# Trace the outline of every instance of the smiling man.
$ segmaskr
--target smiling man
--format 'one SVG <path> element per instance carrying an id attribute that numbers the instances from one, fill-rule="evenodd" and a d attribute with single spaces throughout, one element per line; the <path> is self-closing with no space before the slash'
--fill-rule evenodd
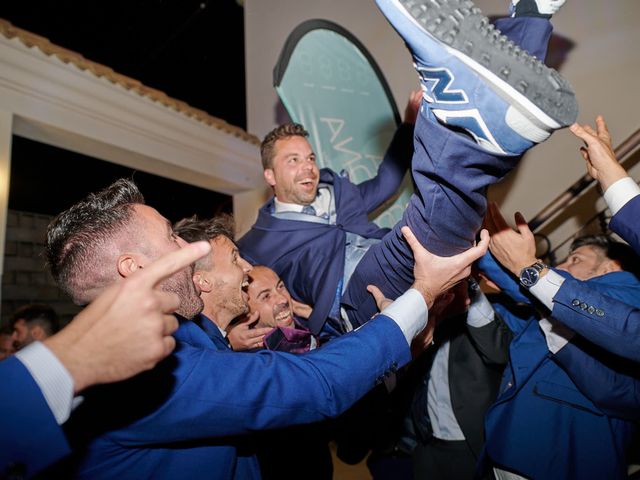
<path id="1" fill-rule="evenodd" d="M 316 162 L 316 155 L 307 139 L 308 133 L 301 125 L 292 123 L 282 125 L 268 133 L 261 144 L 261 154 L 265 180 L 275 195 L 260 211 L 258 220 L 250 232 L 238 241 L 243 255 L 254 264 L 262 264 L 274 269 L 284 279 L 295 299 L 315 307 L 309 322 L 309 328 L 315 334 L 322 332 L 335 337 L 349 330 L 340 311 L 342 289 L 356 265 L 371 245 L 379 242 L 388 230 L 380 228 L 368 220 L 367 214 L 375 210 L 396 193 L 410 164 L 412 132 L 420 99 L 420 92 L 414 92 L 405 110 L 405 121 L 397 131 L 380 166 L 376 177 L 356 186 L 346 177 L 327 169 L 320 170 Z M 348 262 L 342 261 L 348 251 Z M 338 216 L 344 224 L 338 226 Z"/>
<path id="2" fill-rule="evenodd" d="M 174 478 L 206 479 L 259 478 L 255 461 L 241 464 L 237 447 L 242 435 L 261 430 L 308 423 L 339 415 L 381 380 L 410 361 L 410 342 L 425 327 L 427 314 L 436 297 L 470 272 L 469 264 L 486 252 L 489 238 L 485 235 L 479 245 L 456 257 L 435 257 L 421 247 L 408 228 L 404 230 L 408 242 L 415 248 L 416 280 L 414 287 L 388 307 L 378 317 L 358 330 L 308 354 L 295 356 L 266 351 L 251 355 L 215 348 L 209 336 L 190 320 L 204 309 L 199 289 L 194 285 L 191 265 L 159 283 L 161 290 L 176 293 L 180 302 L 176 309 L 180 326 L 174 334 L 176 347 L 173 353 L 151 370 L 119 384 L 101 385 L 84 391 L 84 402 L 74 411 L 64 430 L 77 452 L 68 465 L 59 466 L 64 472 L 49 472 L 45 478 Z M 90 195 L 56 217 L 48 227 L 46 249 L 51 272 L 58 285 L 77 302 L 87 304 L 114 284 L 123 282 L 164 254 L 187 246 L 185 241 L 176 235 L 167 219 L 147 204 L 134 183 L 123 178 L 101 191 Z M 241 299 L 246 267 L 230 242 L 215 243 L 221 256 L 213 256 L 213 268 L 219 270 L 230 295 Z M 344 359 L 349 369 L 336 362 L 336 358 Z M 229 298 L 237 307 L 242 302 Z"/>
<path id="3" fill-rule="evenodd" d="M 498 19 L 494 27 L 470 1 L 377 0 L 378 8 L 410 48 L 423 91 L 410 98 L 405 124 L 398 130 L 374 178 L 354 185 L 345 174 L 316 166 L 316 158 L 303 125 L 285 124 L 268 133 L 260 146 L 265 179 L 275 196 L 261 207 L 252 229 L 237 242 L 244 256 L 254 264 L 268 265 L 281 276 L 295 299 L 315 307 L 308 323 L 312 333 L 338 336 L 367 322 L 376 311 L 376 303 L 366 289 L 369 283 L 379 285 L 386 298 L 397 298 L 412 282 L 411 254 L 400 233 L 403 225 L 409 226 L 423 244 L 441 256 L 451 256 L 472 246 L 487 207 L 486 191 L 514 168 L 525 151 L 548 138 L 553 131 L 573 123 L 578 112 L 574 93 L 563 78 L 537 60 L 544 59 L 552 29 L 549 19 L 564 1 L 519 1 L 513 18 Z M 411 157 L 414 190 L 401 220 L 389 231 L 369 221 L 369 216 L 396 193 Z M 407 140 L 413 120 L 415 124 L 412 158 Z"/>
<path id="4" fill-rule="evenodd" d="M 247 290 L 249 297 L 249 307 L 251 312 L 259 312 L 258 325 L 261 326 L 274 328 L 281 327 L 293 327 L 294 323 L 292 299 L 284 283 L 276 273 L 270 268 L 263 266 L 254 266 L 250 274 L 250 280 Z"/>
<path id="5" fill-rule="evenodd" d="M 269 332 L 264 336 L 264 346 L 269 349 L 294 353 L 302 353 L 316 348 L 320 342 L 306 327 L 306 320 L 299 317 L 294 310 L 294 302 L 283 282 L 274 270 L 264 266 L 255 266 L 249 275 L 249 283 L 247 288 L 249 309 L 248 322 L 255 321 L 255 328 L 269 328 Z M 242 322 L 230 331 L 230 340 L 236 350 L 236 342 L 234 336 L 234 329 L 241 328 Z"/>

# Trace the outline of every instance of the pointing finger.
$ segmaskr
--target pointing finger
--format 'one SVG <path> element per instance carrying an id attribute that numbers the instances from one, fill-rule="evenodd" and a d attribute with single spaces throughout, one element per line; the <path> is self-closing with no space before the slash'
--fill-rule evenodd
<path id="1" fill-rule="evenodd" d="M 148 265 L 144 270 L 136 272 L 131 278 L 151 288 L 155 287 L 162 281 L 191 264 L 211 251 L 211 247 L 208 241 L 200 241 L 187 245 L 180 249 L 167 254 L 161 257 Z"/>

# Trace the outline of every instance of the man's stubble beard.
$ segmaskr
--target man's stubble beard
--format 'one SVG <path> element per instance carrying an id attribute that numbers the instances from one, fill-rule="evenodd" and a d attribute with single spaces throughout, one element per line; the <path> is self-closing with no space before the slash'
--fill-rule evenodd
<path id="1" fill-rule="evenodd" d="M 202 311 L 204 307 L 204 303 L 197 291 L 193 282 L 192 277 L 191 269 L 184 269 L 163 282 L 161 288 L 163 291 L 170 292 L 177 294 L 180 300 L 180 304 L 178 308 L 175 312 L 185 318 L 192 319 Z"/>
<path id="2" fill-rule="evenodd" d="M 244 300 L 241 293 L 232 291 L 227 294 L 227 290 L 230 290 L 227 282 L 216 279 L 214 283 L 214 288 L 218 292 L 220 292 L 215 301 L 216 306 L 220 312 L 226 311 L 233 317 L 243 315 L 249 312 L 249 305 Z"/>

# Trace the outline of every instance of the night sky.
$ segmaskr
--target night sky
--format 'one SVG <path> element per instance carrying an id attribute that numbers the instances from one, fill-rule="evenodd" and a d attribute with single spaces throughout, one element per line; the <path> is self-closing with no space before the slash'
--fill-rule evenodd
<path id="1" fill-rule="evenodd" d="M 48 38 L 52 43 L 77 52 L 90 60 L 104 65 L 241 128 L 246 128 L 243 10 L 234 0 L 108 0 L 33 0 L 29 2 L 0 2 L 0 16 L 18 27 Z M 101 188 L 120 177 L 134 177 L 150 205 L 155 207 L 172 221 L 196 213 L 203 217 L 211 216 L 220 211 L 231 211 L 231 201 L 229 197 L 148 174 L 44 145 L 14 136 L 9 208 L 45 214 L 56 214 L 90 192 Z"/>

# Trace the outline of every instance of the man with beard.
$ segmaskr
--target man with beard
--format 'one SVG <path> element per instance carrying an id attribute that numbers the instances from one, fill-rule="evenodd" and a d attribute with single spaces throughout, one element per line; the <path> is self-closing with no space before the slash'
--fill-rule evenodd
<path id="1" fill-rule="evenodd" d="M 414 286 L 364 327 L 306 355 L 295 356 L 266 351 L 251 355 L 216 349 L 209 336 L 190 320 L 202 311 L 203 302 L 192 279 L 193 268 L 184 269 L 161 284 L 163 289 L 177 293 L 181 301 L 176 311 L 180 325 L 174 336 L 177 344 L 175 352 L 153 369 L 122 383 L 95 387 L 84 392 L 84 400 L 65 427 L 77 453 L 70 462 L 49 475 L 86 478 L 260 478 L 257 471 L 240 470 L 236 447 L 238 436 L 259 430 L 312 422 L 340 414 L 384 378 L 409 361 L 411 340 L 425 327 L 427 311 L 438 295 L 469 274 L 471 263 L 485 253 L 489 242 L 485 231 L 479 244 L 456 257 L 437 257 L 423 249 L 408 228 L 403 231 L 416 259 Z M 123 178 L 101 192 L 92 194 L 55 218 L 48 228 L 46 247 L 48 261 L 55 281 L 78 303 L 88 303 L 110 286 L 143 269 L 161 255 L 187 245 L 173 231 L 168 220 L 146 204 L 134 183 Z M 231 292 L 241 292 L 245 266 L 231 242 L 222 242 L 217 266 L 234 275 L 236 284 L 226 281 Z"/>
<path id="2" fill-rule="evenodd" d="M 257 348 L 265 347 L 272 350 L 285 351 L 293 353 L 302 353 L 318 347 L 321 339 L 313 335 L 305 325 L 306 319 L 297 314 L 301 309 L 296 307 L 285 285 L 275 271 L 266 266 L 256 265 L 249 274 L 249 283 L 246 289 L 248 296 L 249 312 L 235 324 L 230 327 L 229 340 L 235 350 L 249 349 L 256 348 L 256 343 L 244 344 L 235 331 L 243 332 L 245 324 L 250 324 L 253 329 L 268 329 L 263 341 Z"/>
<path id="3" fill-rule="evenodd" d="M 59 322 L 58 317 L 55 311 L 51 306 L 43 304 L 27 304 L 19 308 L 12 314 L 10 322 L 13 332 L 12 336 L 15 350 L 19 350 L 35 341 L 42 341 L 54 334 L 59 330 Z"/>
<path id="4" fill-rule="evenodd" d="M 247 286 L 247 275 L 252 269 L 251 265 L 240 257 L 233 241 L 233 219 L 229 216 L 222 215 L 212 219 L 200 220 L 195 216 L 181 220 L 174 225 L 174 233 L 184 240 L 190 243 L 200 240 L 208 241 L 212 247 L 212 252 L 197 262 L 194 267 L 193 281 L 200 291 L 200 296 L 203 301 L 203 311 L 192 320 L 204 330 L 219 349 L 229 349 L 230 345 L 227 336 L 227 328 L 233 319 L 248 312 L 247 302 L 248 298 L 244 290 Z M 256 336 L 252 338 L 250 349 L 262 346 L 262 337 L 272 328 L 257 329 Z M 231 257 L 231 262 L 223 261 L 227 256 Z M 240 268 L 230 268 L 237 264 Z"/>
<path id="5" fill-rule="evenodd" d="M 203 240 L 210 242 L 213 252 L 196 262 L 193 277 L 194 282 L 201 291 L 205 309 L 194 320 L 209 336 L 219 350 L 228 350 L 230 343 L 234 350 L 256 352 L 267 344 L 274 350 L 300 353 L 311 350 L 311 340 L 315 349 L 316 343 L 309 331 L 294 323 L 293 310 L 291 298 L 279 277 L 270 268 L 257 266 L 252 267 L 237 255 L 237 250 L 232 240 L 233 218 L 222 215 L 211 219 L 200 220 L 195 216 L 181 220 L 174 225 L 174 232 L 188 242 Z M 248 471 L 255 467 L 256 457 L 263 478 L 282 479 L 306 470 L 305 466 L 314 465 L 310 478 L 332 478 L 332 457 L 328 447 L 329 438 L 326 423 L 321 423 L 267 432 L 256 436 L 250 444 L 238 445 L 237 472 Z M 224 257 L 230 253 L 235 256 L 234 261 L 241 266 L 241 270 L 232 268 L 233 262 L 225 262 Z M 230 322 L 240 315 L 242 323 L 228 329 Z M 246 334 L 243 326 L 250 322 L 252 335 Z M 277 333 L 280 340 L 276 346 L 268 340 L 274 338 Z M 239 335 L 234 335 L 235 329 L 243 332 Z"/>
<path id="6" fill-rule="evenodd" d="M 294 312 L 294 304 L 284 283 L 272 269 L 264 266 L 254 266 L 249 275 L 249 283 L 247 287 L 249 311 L 244 321 L 231 327 L 229 334 L 230 341 L 236 350 L 242 349 L 235 346 L 239 339 L 234 340 L 234 331 L 243 329 L 244 322 L 255 322 L 254 330 L 264 327 L 269 330 L 264 339 L 264 347 L 273 350 L 299 354 L 319 347 L 319 341 L 302 323 L 302 319 L 297 318 Z M 263 479 L 298 479 L 303 471 L 305 478 L 330 480 L 333 476 L 333 466 L 329 443 L 331 436 L 331 422 L 325 421 L 273 431 L 261 432 L 256 436 L 255 447 Z"/>
<path id="7" fill-rule="evenodd" d="M 172 352 L 176 344 L 172 334 L 178 327 L 178 321 L 172 313 L 179 303 L 178 295 L 155 288 L 161 281 L 187 266 L 210 250 L 209 244 L 200 242 L 169 253 L 138 273 L 108 288 L 59 332 L 42 341 L 35 341 L 0 363 L 0 376 L 3 380 L 4 390 L 0 390 L 0 469 L 0 478 L 30 478 L 43 468 L 70 453 L 70 448 L 61 427 L 71 413 L 73 396 L 91 385 L 121 381 L 151 368 Z M 132 316 L 136 318 L 136 322 L 129 321 Z"/>

